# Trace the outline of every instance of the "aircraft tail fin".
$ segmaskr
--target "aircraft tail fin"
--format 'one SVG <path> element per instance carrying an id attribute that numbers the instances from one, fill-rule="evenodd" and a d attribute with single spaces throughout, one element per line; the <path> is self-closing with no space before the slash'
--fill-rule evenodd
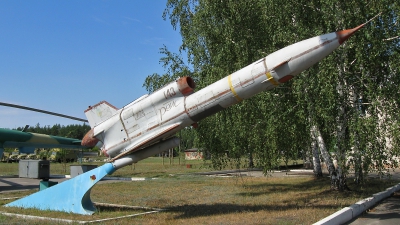
<path id="1" fill-rule="evenodd" d="M 97 104 L 93 106 L 88 106 L 90 107 L 86 110 L 84 112 L 88 120 L 90 125 L 92 128 L 96 126 L 105 120 L 106 120 L 113 116 L 118 110 L 116 107 L 105 101 L 102 101 Z"/>

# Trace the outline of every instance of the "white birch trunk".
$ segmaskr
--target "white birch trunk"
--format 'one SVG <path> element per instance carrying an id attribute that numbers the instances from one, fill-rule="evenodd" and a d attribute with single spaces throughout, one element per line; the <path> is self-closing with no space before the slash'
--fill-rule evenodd
<path id="1" fill-rule="evenodd" d="M 337 172 L 333 163 L 330 155 L 328 151 L 327 150 L 325 143 L 320 132 L 319 128 L 315 126 L 315 135 L 317 142 L 318 147 L 324 160 L 328 170 L 331 180 L 331 188 L 334 188 L 337 178 Z"/>
<path id="2" fill-rule="evenodd" d="M 319 154 L 317 142 L 315 134 L 316 127 L 314 124 L 311 128 L 311 137 L 312 139 L 311 144 L 311 148 L 313 159 L 313 168 L 314 176 L 317 177 L 322 177 L 322 171 Z"/>
<path id="3" fill-rule="evenodd" d="M 337 179 L 334 184 L 334 189 L 341 191 L 348 188 L 346 182 L 346 173 L 344 170 L 346 166 L 346 154 L 345 156 L 346 150 L 346 132 L 347 124 L 346 126 L 345 106 L 343 100 L 344 99 L 343 86 L 339 83 L 337 86 L 338 96 L 339 94 L 339 99 L 342 99 L 339 109 L 337 119 L 337 129 L 336 133 L 337 143 L 336 155 L 337 163 Z M 339 66 L 339 71 L 341 71 L 340 68 Z"/>

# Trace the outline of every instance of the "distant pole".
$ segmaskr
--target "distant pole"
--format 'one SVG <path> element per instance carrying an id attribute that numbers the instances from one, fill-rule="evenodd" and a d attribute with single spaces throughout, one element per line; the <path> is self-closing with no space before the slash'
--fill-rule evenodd
<path id="1" fill-rule="evenodd" d="M 181 153 L 181 148 L 180 143 L 178 147 L 179 151 L 179 153 L 178 157 L 179 155 L 178 159 L 179 161 L 178 160 L 178 165 L 180 165 Z"/>
<path id="2" fill-rule="evenodd" d="M 171 153 L 172 151 L 171 150 L 173 149 L 169 149 L 169 159 L 170 163 L 169 163 L 171 166 L 172 162 L 172 157 L 171 159 L 172 155 Z"/>

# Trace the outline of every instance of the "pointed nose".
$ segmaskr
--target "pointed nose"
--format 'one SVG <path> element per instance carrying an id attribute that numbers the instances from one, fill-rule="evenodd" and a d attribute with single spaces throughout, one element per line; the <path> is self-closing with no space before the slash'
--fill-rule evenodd
<path id="1" fill-rule="evenodd" d="M 342 44 L 344 42 L 350 37 L 357 31 L 362 28 L 365 24 L 366 23 L 362 24 L 352 29 L 349 29 L 336 32 L 337 36 L 338 36 L 339 44 Z"/>

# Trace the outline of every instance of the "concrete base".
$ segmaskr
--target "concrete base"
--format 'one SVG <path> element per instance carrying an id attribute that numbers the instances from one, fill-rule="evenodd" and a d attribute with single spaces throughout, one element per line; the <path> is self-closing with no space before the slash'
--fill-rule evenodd
<path id="1" fill-rule="evenodd" d="M 87 172 L 93 169 L 97 168 L 97 165 L 71 165 L 70 168 L 70 174 L 71 178 L 73 178 L 79 175 Z"/>
<path id="2" fill-rule="evenodd" d="M 57 184 L 58 184 L 58 182 L 50 181 L 40 181 L 39 186 L 39 191 L 41 191 L 53 186 Z"/>

